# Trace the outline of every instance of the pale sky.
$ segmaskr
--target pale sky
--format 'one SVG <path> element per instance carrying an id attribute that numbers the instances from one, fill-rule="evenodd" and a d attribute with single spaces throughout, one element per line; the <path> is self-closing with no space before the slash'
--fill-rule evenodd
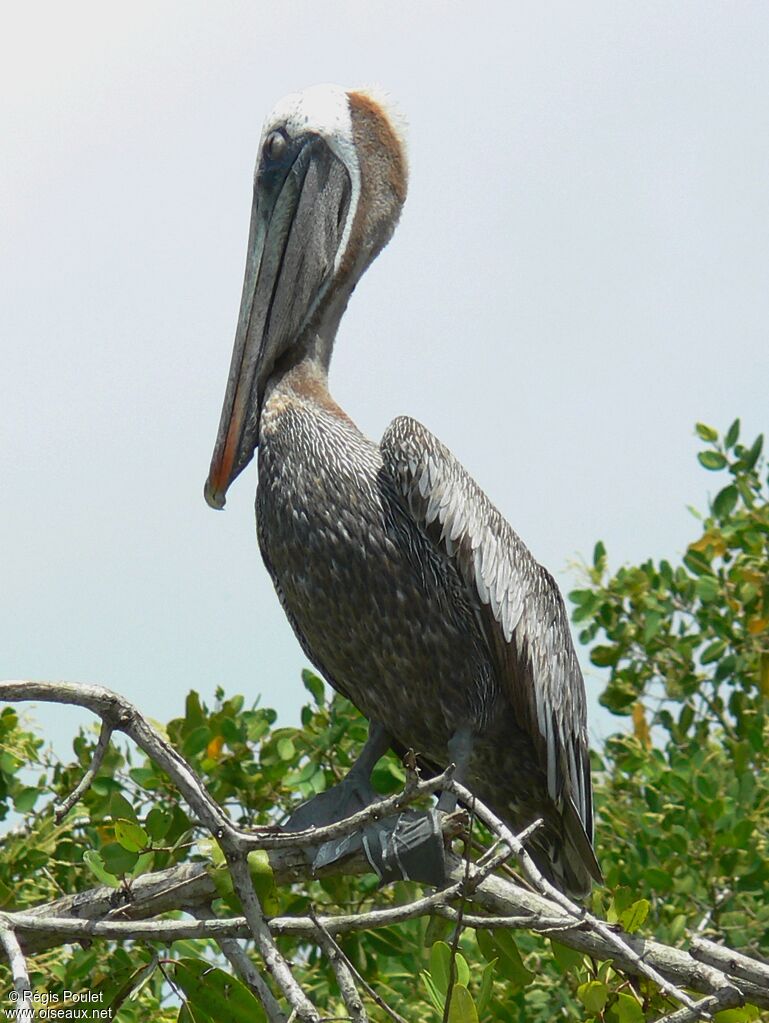
<path id="1" fill-rule="evenodd" d="M 191 687 L 210 700 L 217 684 L 277 707 L 285 724 L 297 723 L 304 658 L 283 616 L 256 547 L 253 513 L 255 469 L 248 469 L 232 488 L 224 514 L 211 512 L 201 497 L 225 386 L 241 288 L 256 148 L 263 118 L 282 95 L 314 83 L 377 84 L 390 92 L 409 122 L 411 189 L 400 228 L 355 293 L 341 330 L 332 367 L 331 390 L 364 431 L 377 439 L 395 414 L 413 414 L 450 446 L 566 591 L 576 583 L 570 565 L 604 539 L 612 564 L 681 554 L 695 527 L 686 507 L 720 483 L 696 466 L 695 419 L 724 428 L 739 414 L 750 437 L 769 426 L 769 5 L 763 2 L 585 3 L 274 2 L 180 3 L 18 3 L 5 9 L 0 47 L 0 344 L 0 455 L 4 490 L 0 510 L 0 676 L 98 681 L 123 693 L 160 721 L 178 714 Z M 41 717 L 60 748 L 68 747 L 76 719 L 59 708 Z M 593 705 L 601 680 L 583 652 L 595 738 L 612 727 Z"/>

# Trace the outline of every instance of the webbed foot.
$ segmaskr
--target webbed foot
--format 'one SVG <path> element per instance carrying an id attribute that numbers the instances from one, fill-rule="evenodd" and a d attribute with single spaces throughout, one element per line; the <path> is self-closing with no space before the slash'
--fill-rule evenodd
<path id="1" fill-rule="evenodd" d="M 361 851 L 382 883 L 404 879 L 439 886 L 446 882 L 444 846 L 439 817 L 435 810 L 426 811 L 405 810 L 383 820 L 372 821 L 361 830 L 307 849 L 313 870 L 329 866 Z M 294 831 L 323 826 L 345 819 L 381 798 L 370 785 L 369 778 L 374 765 L 390 744 L 390 738 L 381 727 L 372 723 L 368 740 L 357 762 L 343 781 L 299 806 L 285 825 L 285 830 Z"/>

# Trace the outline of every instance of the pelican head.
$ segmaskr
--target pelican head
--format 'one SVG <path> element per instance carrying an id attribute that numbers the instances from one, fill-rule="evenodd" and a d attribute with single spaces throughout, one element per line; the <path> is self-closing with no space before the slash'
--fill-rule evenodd
<path id="1" fill-rule="evenodd" d="M 243 292 L 227 388 L 205 494 L 209 506 L 222 509 L 228 487 L 251 460 L 258 442 L 259 421 L 266 385 L 280 359 L 313 343 L 327 365 L 337 325 L 357 280 L 393 234 L 406 195 L 407 179 L 405 147 L 394 121 L 380 101 L 366 91 L 347 91 L 334 85 L 321 85 L 285 97 L 266 119 L 259 146 Z"/>

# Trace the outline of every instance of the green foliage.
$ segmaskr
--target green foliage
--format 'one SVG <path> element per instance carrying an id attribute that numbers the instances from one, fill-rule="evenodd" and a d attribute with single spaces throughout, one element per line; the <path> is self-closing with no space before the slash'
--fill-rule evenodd
<path id="1" fill-rule="evenodd" d="M 646 933 L 675 945 L 700 922 L 735 948 L 769 957 L 769 794 L 766 711 L 769 694 L 769 503 L 759 440 L 743 446 L 737 420 L 723 437 L 714 428 L 698 423 L 699 462 L 719 484 L 680 564 L 668 559 L 609 571 L 606 547 L 598 542 L 583 585 L 571 594 L 574 620 L 607 682 L 600 701 L 618 718 L 619 729 L 594 756 L 598 850 L 608 886 L 593 893 L 591 907 L 628 931 Z M 14 812 L 22 822 L 4 837 L 0 859 L 0 910 L 30 907 L 100 883 L 111 885 L 115 907 L 130 899 L 131 884 L 139 874 L 190 860 L 205 861 L 220 894 L 214 908 L 224 917 L 240 912 L 219 848 L 199 827 L 162 771 L 133 750 L 113 743 L 93 784 L 60 824 L 53 819 L 53 802 L 72 791 L 93 758 L 97 733 L 85 729 L 74 739 L 72 763 L 58 763 L 18 712 L 6 707 L 0 714 L 0 819 Z M 438 917 L 339 938 L 355 969 L 403 1016 L 414 1023 L 440 1023 L 450 995 L 449 1023 L 548 1023 L 552 1020 L 639 1023 L 672 1008 L 651 984 L 631 980 L 560 944 L 522 932 L 464 930 L 452 955 L 453 929 Z M 366 724 L 346 700 L 329 695 L 320 679 L 306 671 L 302 677 L 309 696 L 298 727 L 278 726 L 275 712 L 217 690 L 212 706 L 192 691 L 181 716 L 168 723 L 167 736 L 233 818 L 244 826 L 281 822 L 294 806 L 344 777 L 366 737 Z M 122 947 L 105 942 L 48 951 L 30 959 L 33 984 L 41 990 L 100 991 L 118 1023 L 265 1018 L 250 992 L 236 979 L 211 942 L 183 941 Z M 358 911 L 414 898 L 418 887 L 404 882 L 377 892 L 375 879 L 334 877 L 291 887 L 277 887 L 265 854 L 251 854 L 249 870 L 268 915 Z M 284 937 L 278 942 L 310 997 L 327 1016 L 346 1016 L 333 971 L 317 949 L 303 939 Z M 405 779 L 402 765 L 390 755 L 375 768 L 374 783 L 382 793 L 396 791 Z M 756 1019 L 758 1012 L 749 1006 L 718 1014 L 719 1023 Z M 380 1008 L 368 1005 L 372 1021 L 386 1019 Z M 8 987 L 7 969 L 1 967 L 0 988 Z"/>
<path id="2" fill-rule="evenodd" d="M 765 956 L 769 951 L 769 780 L 767 776 L 767 699 L 769 695 L 769 500 L 761 457 L 762 437 L 745 447 L 739 443 L 739 421 L 735 421 L 722 439 L 714 428 L 698 423 L 697 435 L 708 444 L 698 457 L 703 467 L 724 477 L 679 566 L 664 560 L 608 572 L 604 548 L 597 549 L 587 587 L 572 594 L 583 642 L 593 643 L 591 661 L 610 670 L 601 702 L 615 714 L 631 717 L 632 729 L 609 738 L 599 765 L 597 800 L 600 808 L 599 853 L 609 887 L 647 896 L 650 905 L 648 925 L 662 941 L 674 941 L 703 918 L 732 946 Z"/>

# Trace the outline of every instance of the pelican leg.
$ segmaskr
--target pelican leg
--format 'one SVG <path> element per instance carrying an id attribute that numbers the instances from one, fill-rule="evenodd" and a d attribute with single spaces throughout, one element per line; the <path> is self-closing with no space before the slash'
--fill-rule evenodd
<path id="1" fill-rule="evenodd" d="M 359 831 L 308 849 L 314 870 L 329 866 L 361 850 L 382 884 L 399 879 L 414 880 L 437 886 L 443 885 L 446 877 L 443 840 L 439 817 L 435 810 L 425 811 L 405 810 L 389 818 L 372 822 Z M 332 788 L 301 805 L 291 816 L 285 827 L 289 832 L 343 820 L 380 798 L 371 786 L 370 779 L 374 766 L 391 744 L 391 735 L 379 724 L 371 721 L 367 742 L 346 778 Z"/>
<path id="2" fill-rule="evenodd" d="M 469 764 L 473 748 L 473 734 L 469 726 L 462 726 L 454 734 L 448 743 L 449 762 L 455 765 L 454 779 L 462 784 L 466 784 L 469 771 Z M 450 813 L 457 809 L 457 796 L 451 791 L 441 793 L 437 808 L 440 812 Z"/>
<path id="3" fill-rule="evenodd" d="M 330 789 L 317 795 L 299 806 L 292 814 L 284 826 L 286 831 L 298 831 L 330 824 L 344 819 L 363 809 L 379 797 L 372 787 L 370 781 L 371 774 L 377 762 L 388 750 L 392 740 L 390 736 L 380 724 L 371 721 L 367 741 L 346 777 Z"/>

